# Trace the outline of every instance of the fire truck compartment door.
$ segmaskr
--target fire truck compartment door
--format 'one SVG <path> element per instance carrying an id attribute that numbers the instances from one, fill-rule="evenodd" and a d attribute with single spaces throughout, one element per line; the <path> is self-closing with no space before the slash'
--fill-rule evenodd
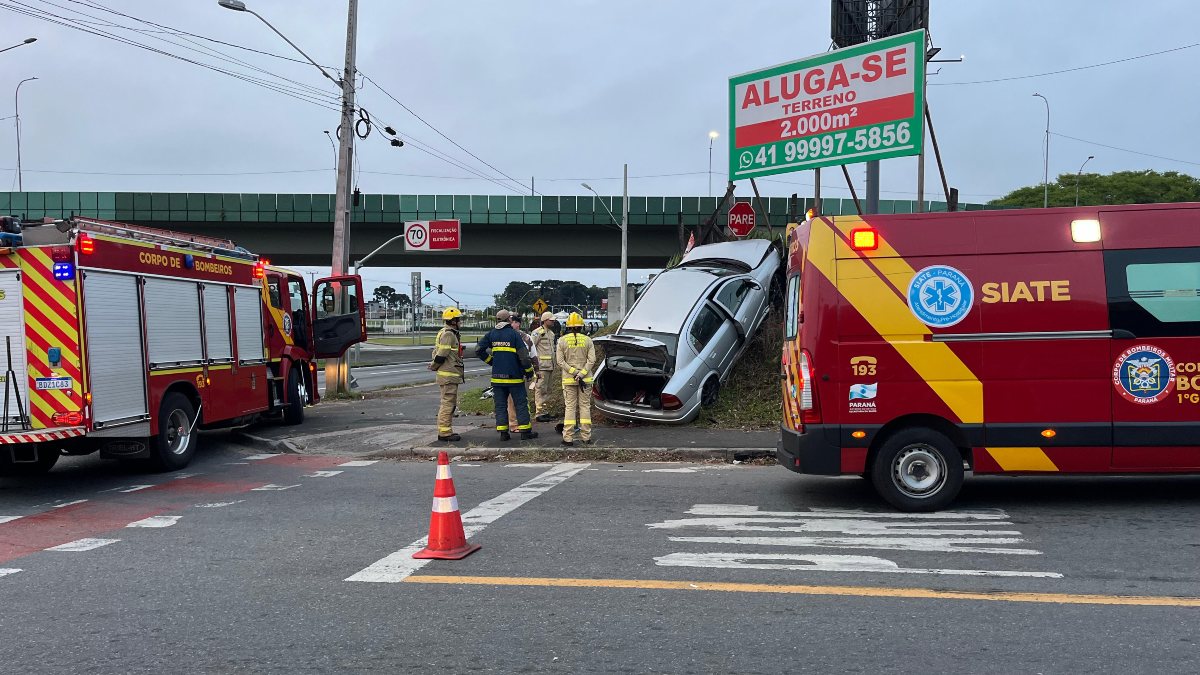
<path id="1" fill-rule="evenodd" d="M 259 288 L 236 287 L 234 291 L 235 315 L 237 334 L 236 342 L 239 362 L 244 364 L 261 362 L 265 360 L 263 343 L 264 337 L 262 313 L 262 292 Z"/>
<path id="2" fill-rule="evenodd" d="M 0 386 L 6 387 L 9 398 L 9 409 L 2 412 L 11 422 L 18 422 L 19 417 L 15 394 L 19 391 L 21 401 L 28 405 L 28 386 L 25 363 L 26 351 L 25 346 L 22 290 L 20 273 L 14 270 L 0 273 L 0 351 L 0 367 Z M 7 375 L 8 361 L 7 344 L 11 342 L 11 362 L 14 373 L 15 388 L 9 385 Z"/>
<path id="3" fill-rule="evenodd" d="M 148 414 L 146 398 L 146 373 L 143 355 L 137 280 L 136 276 L 88 271 L 83 284 L 87 341 L 87 357 L 94 424 L 98 428 L 108 424 L 145 419 Z"/>
<path id="4" fill-rule="evenodd" d="M 319 279 L 314 286 L 313 310 L 315 315 L 313 326 L 316 356 L 320 358 L 338 358 L 352 345 L 366 340 L 365 307 L 361 300 L 361 279 L 357 274 Z"/>
<path id="5" fill-rule="evenodd" d="M 154 278 L 146 278 L 145 283 L 145 302 L 150 368 L 174 367 L 202 362 L 203 356 L 201 337 L 200 302 L 198 285 L 195 281 Z"/>

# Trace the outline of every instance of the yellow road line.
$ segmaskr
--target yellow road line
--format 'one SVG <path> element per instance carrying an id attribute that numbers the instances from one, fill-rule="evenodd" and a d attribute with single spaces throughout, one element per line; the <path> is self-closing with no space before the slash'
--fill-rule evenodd
<path id="1" fill-rule="evenodd" d="M 655 580 L 464 576 L 413 575 L 404 579 L 403 583 L 544 587 L 637 589 L 812 595 L 985 601 L 1056 604 L 1187 607 L 1200 607 L 1200 597 L 1145 596 L 1122 596 L 1054 593 L 945 591 L 921 588 L 896 588 L 857 586 L 826 586 Z"/>

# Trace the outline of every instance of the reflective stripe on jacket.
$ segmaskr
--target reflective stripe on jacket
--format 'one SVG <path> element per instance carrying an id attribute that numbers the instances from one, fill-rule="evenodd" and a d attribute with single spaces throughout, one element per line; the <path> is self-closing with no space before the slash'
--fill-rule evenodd
<path id="1" fill-rule="evenodd" d="M 432 356 L 436 367 L 437 383 L 461 383 L 465 381 L 465 367 L 463 357 L 463 350 L 458 330 L 446 326 L 439 331 L 436 338 Z M 439 356 L 444 359 L 440 364 L 436 363 Z"/>
<path id="2" fill-rule="evenodd" d="M 498 384 L 518 384 L 524 382 L 524 375 L 534 373 L 527 348 L 520 334 L 507 324 L 499 324 L 496 328 L 490 331 L 481 338 L 476 347 L 476 356 L 492 367 L 492 382 Z"/>
<path id="3" fill-rule="evenodd" d="M 592 340 L 583 334 L 576 332 L 568 332 L 558 340 L 556 355 L 563 374 L 563 385 L 572 385 L 576 383 L 576 377 L 580 375 L 583 384 L 590 386 L 597 359 L 597 354 Z"/>
<path id="4" fill-rule="evenodd" d="M 536 366 L 537 370 L 548 371 L 553 370 L 554 364 L 555 344 L 555 334 L 543 326 L 536 329 L 531 333 L 534 346 L 538 359 Z"/>

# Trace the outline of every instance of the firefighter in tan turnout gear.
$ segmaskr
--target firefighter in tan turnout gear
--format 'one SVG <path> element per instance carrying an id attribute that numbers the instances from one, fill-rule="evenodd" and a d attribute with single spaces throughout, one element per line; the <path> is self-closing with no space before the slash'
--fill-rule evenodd
<path id="1" fill-rule="evenodd" d="M 548 407 L 552 373 L 554 368 L 555 344 L 556 335 L 550 328 L 554 320 L 554 315 L 548 311 L 541 314 L 539 327 L 532 331 L 531 336 L 537 357 L 535 368 L 534 393 L 536 421 L 543 422 L 550 421 L 553 417 Z"/>
<path id="2" fill-rule="evenodd" d="M 443 319 L 446 324 L 437 335 L 433 352 L 433 360 L 429 368 L 435 372 L 441 395 L 437 420 L 439 441 L 450 442 L 461 440 L 460 436 L 452 431 L 452 423 L 457 403 L 459 385 L 465 382 L 465 370 L 459 329 L 461 321 L 462 313 L 457 307 L 449 307 L 443 311 Z"/>
<path id="3" fill-rule="evenodd" d="M 591 444 L 591 390 L 597 357 L 593 341 L 581 332 L 585 323 L 579 313 L 571 313 L 566 322 L 566 333 L 558 341 L 556 356 L 561 371 L 564 400 L 563 445 L 570 446 L 574 444 L 575 429 L 578 424 L 581 442 Z"/>

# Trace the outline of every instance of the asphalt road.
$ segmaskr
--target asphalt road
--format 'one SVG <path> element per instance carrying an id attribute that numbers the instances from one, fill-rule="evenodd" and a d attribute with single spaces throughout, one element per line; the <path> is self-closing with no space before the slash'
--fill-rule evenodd
<path id="1" fill-rule="evenodd" d="M 394 387 L 433 382 L 434 374 L 427 369 L 428 359 L 413 363 L 401 363 L 390 365 L 352 368 L 352 373 L 358 384 L 356 391 L 365 392 Z M 466 363 L 466 372 L 468 379 L 491 371 L 486 365 L 476 359 L 468 359 Z M 324 373 L 318 370 L 318 385 L 323 391 L 324 385 Z"/>
<path id="2" fill-rule="evenodd" d="M 775 466 L 664 464 L 454 464 L 458 501 L 479 551 L 464 560 L 416 564 L 409 555 L 427 529 L 435 466 L 429 462 L 360 462 L 328 455 L 254 455 L 210 433 L 204 451 L 185 475 L 132 474 L 92 457 L 68 458 L 46 477 L 22 482 L 0 478 L 0 517 L 0 579 L 1 662 L 5 672 L 654 672 L 1190 672 L 1198 661 L 1200 478 L 973 479 L 955 510 L 932 516 L 904 516 L 882 506 L 862 480 L 799 477 Z"/>

